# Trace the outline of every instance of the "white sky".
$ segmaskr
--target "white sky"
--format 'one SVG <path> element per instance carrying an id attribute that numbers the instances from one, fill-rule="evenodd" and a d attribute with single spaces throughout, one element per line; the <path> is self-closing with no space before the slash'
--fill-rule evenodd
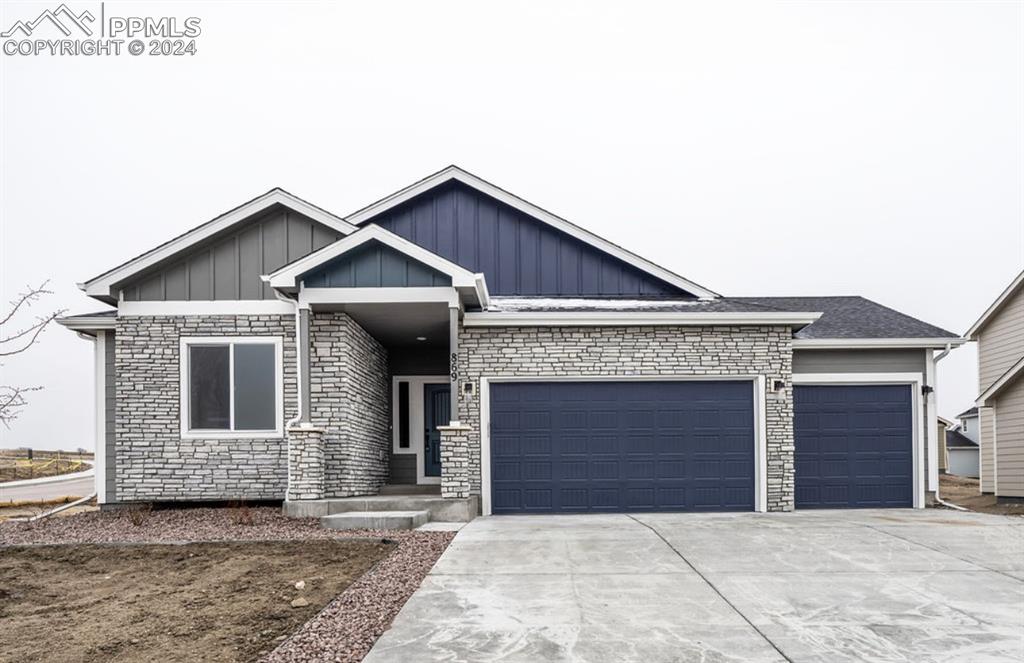
<path id="1" fill-rule="evenodd" d="M 272 3 L 106 2 L 106 15 L 199 16 L 203 30 L 195 58 L 0 57 L 0 212 L 0 292 L 7 301 L 25 284 L 49 279 L 56 294 L 48 304 L 78 313 L 97 309 L 74 285 L 277 185 L 343 215 L 452 162 L 725 295 L 859 294 L 962 334 L 1024 265 L 1024 3 L 771 3 L 421 2 Z M 0 430 L 0 446 L 92 447 L 92 345 L 55 326 L 37 347 L 0 368 L 3 382 L 46 386 L 12 430 Z M 950 418 L 971 405 L 977 387 L 975 350 L 968 345 L 939 364 L 939 412 Z M 54 3 L 2 2 L 0 24 L 31 18 Z M 68 1 L 71 9 L 96 11 L 97 3 Z"/>

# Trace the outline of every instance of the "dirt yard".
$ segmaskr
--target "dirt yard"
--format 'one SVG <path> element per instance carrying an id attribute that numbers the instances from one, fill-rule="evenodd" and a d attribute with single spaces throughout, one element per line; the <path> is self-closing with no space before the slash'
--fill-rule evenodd
<path id="1" fill-rule="evenodd" d="M 1000 515 L 1009 515 L 1024 516 L 1024 503 L 997 503 L 995 498 L 992 494 L 982 495 L 979 491 L 979 480 L 953 475 L 940 475 L 940 496 L 943 500 L 968 509 L 972 511 Z"/>
<path id="2" fill-rule="evenodd" d="M 371 567 L 394 550 L 395 544 L 376 540 L 198 543 L 179 545 L 76 545 L 9 547 L 0 551 L 0 662 L 58 661 L 75 662 L 125 661 L 249 661 L 270 652 Z"/>

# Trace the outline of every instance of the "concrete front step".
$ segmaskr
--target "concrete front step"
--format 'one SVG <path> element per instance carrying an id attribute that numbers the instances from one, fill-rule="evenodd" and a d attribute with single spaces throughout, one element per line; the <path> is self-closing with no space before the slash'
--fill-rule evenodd
<path id="1" fill-rule="evenodd" d="M 363 497 L 331 498 L 316 500 L 294 500 L 285 502 L 284 511 L 286 515 L 294 517 L 321 517 L 353 512 L 426 511 L 431 521 L 456 522 L 468 522 L 478 515 L 478 496 L 462 499 L 453 499 L 443 498 L 437 495 L 376 495 Z"/>
<path id="2" fill-rule="evenodd" d="M 427 523 L 430 517 L 428 511 L 352 511 L 325 516 L 320 519 L 321 524 L 324 528 L 340 530 L 363 529 L 414 529 Z"/>

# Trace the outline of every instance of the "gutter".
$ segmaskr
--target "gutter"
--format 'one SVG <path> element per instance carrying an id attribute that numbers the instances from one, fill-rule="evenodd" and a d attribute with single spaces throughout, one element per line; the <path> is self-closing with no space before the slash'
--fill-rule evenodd
<path id="1" fill-rule="evenodd" d="M 969 511 L 965 508 L 942 500 L 940 496 L 940 490 L 941 482 L 936 483 L 935 498 L 936 502 L 948 508 L 961 511 Z M 943 359 L 950 354 L 952 347 L 952 343 L 947 343 L 944 350 L 934 357 L 933 362 L 936 366 L 939 361 Z M 930 432 L 934 435 L 934 430 Z"/>

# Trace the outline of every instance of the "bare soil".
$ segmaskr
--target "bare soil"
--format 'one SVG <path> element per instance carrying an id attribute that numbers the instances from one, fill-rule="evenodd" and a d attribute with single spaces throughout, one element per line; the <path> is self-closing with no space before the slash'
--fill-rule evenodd
<path id="1" fill-rule="evenodd" d="M 1024 503 L 998 503 L 994 495 L 980 493 L 979 480 L 955 475 L 940 475 L 940 488 L 939 495 L 945 501 L 963 507 L 972 511 L 1000 515 L 1024 516 Z"/>
<path id="2" fill-rule="evenodd" d="M 0 549 L 0 662 L 54 661 L 85 663 L 112 661 L 250 661 L 271 651 L 380 560 L 392 553 L 397 545 L 383 540 L 347 540 L 261 541 L 177 544 L 12 546 Z M 292 607 L 294 599 L 302 599 L 307 605 Z M 300 580 L 306 584 L 301 590 L 295 586 Z"/>

